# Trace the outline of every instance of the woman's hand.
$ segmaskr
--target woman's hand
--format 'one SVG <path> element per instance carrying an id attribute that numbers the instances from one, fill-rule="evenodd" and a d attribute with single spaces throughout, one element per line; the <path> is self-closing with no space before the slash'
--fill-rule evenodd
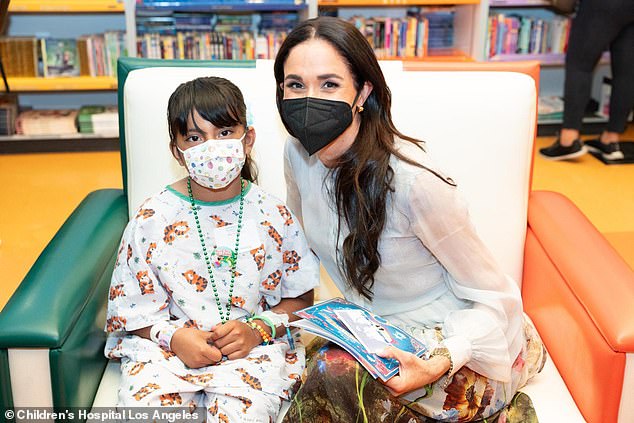
<path id="1" fill-rule="evenodd" d="M 450 367 L 450 362 L 448 358 L 443 356 L 435 356 L 427 360 L 418 357 L 410 353 L 389 345 L 383 352 L 377 355 L 386 358 L 391 358 L 396 359 L 399 363 L 399 374 L 395 376 L 383 383 L 390 391 L 393 395 L 398 396 L 411 391 L 422 387 L 439 379 Z"/>
<path id="2" fill-rule="evenodd" d="M 222 357 L 222 353 L 213 343 L 211 333 L 194 328 L 179 328 L 173 335 L 171 339 L 170 346 L 171 350 L 179 357 L 184 364 L 191 368 L 199 368 L 214 364 L 220 361 Z"/>
<path id="3" fill-rule="evenodd" d="M 221 353 L 231 359 L 235 359 L 242 358 L 248 355 L 253 348 L 262 342 L 260 336 L 248 325 L 242 321 L 230 320 L 223 324 L 219 324 L 213 327 L 211 331 L 211 336 L 215 345 L 220 348 Z"/>

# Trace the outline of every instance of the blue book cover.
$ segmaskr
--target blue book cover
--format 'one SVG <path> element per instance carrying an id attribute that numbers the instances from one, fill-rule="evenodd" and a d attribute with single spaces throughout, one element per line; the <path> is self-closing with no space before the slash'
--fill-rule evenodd
<path id="1" fill-rule="evenodd" d="M 376 354 L 390 345 L 421 357 L 427 349 L 423 343 L 381 317 L 374 314 L 364 308 L 349 302 L 341 298 L 335 298 L 298 311 L 293 314 L 303 318 L 290 324 L 329 340 L 341 346 L 360 362 L 372 376 L 385 381 L 399 373 L 398 361 L 381 357 Z"/>
<path id="2" fill-rule="evenodd" d="M 79 57 L 77 47 L 77 43 L 75 39 L 46 38 L 41 40 L 41 45 L 44 76 L 48 77 L 67 76 L 80 76 Z"/>

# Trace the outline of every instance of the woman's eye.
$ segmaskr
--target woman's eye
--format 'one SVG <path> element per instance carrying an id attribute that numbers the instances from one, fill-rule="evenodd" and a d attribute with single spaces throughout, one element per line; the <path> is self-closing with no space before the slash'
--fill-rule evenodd
<path id="1" fill-rule="evenodd" d="M 201 140 L 201 138 L 197 135 L 192 135 L 188 137 L 187 136 L 186 141 L 191 142 L 197 142 Z"/>
<path id="2" fill-rule="evenodd" d="M 338 88 L 339 86 L 339 84 L 335 82 L 327 81 L 323 84 L 323 86 L 324 88 L 329 89 Z"/>
<path id="3" fill-rule="evenodd" d="M 227 137 L 233 133 L 233 131 L 227 129 L 219 132 L 219 134 L 220 138 L 224 138 Z"/>
<path id="4" fill-rule="evenodd" d="M 290 89 L 299 89 L 303 88 L 303 85 L 301 83 L 294 81 L 290 81 L 292 82 L 287 83 L 286 87 Z"/>

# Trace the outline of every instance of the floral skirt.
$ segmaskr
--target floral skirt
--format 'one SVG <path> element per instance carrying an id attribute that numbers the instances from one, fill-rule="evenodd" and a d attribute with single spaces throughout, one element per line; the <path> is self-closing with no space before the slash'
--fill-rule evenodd
<path id="1" fill-rule="evenodd" d="M 529 423 L 538 421 L 530 398 L 517 390 L 542 368 L 546 358 L 546 353 L 538 334 L 530 320 L 526 317 L 524 327 L 526 342 L 513 364 L 512 381 L 505 383 L 489 379 L 465 367 L 455 373 L 446 388 L 442 389 L 445 378 L 426 386 L 414 395 L 394 396 L 378 381 L 374 379 L 351 355 L 336 345 L 317 337 L 307 350 L 307 366 L 303 385 L 294 398 L 290 408 L 284 419 L 284 423 L 357 422 L 418 423 L 439 421 L 448 422 L 471 422 L 475 421 L 507 423 Z M 424 330 L 429 345 L 443 339 L 438 327 Z"/>

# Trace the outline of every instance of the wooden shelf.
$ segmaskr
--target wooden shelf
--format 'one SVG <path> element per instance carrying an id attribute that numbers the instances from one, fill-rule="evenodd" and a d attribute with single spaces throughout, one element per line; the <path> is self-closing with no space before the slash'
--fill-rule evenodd
<path id="1" fill-rule="evenodd" d="M 434 62 L 474 62 L 474 59 L 463 52 L 458 50 L 445 51 L 440 54 L 435 54 L 423 57 L 382 57 L 377 59 L 382 60 L 388 60 L 403 61 L 403 70 L 416 71 L 421 65 L 423 68 L 425 63 Z"/>
<path id="2" fill-rule="evenodd" d="M 548 67 L 564 66 L 565 62 L 565 53 L 551 53 L 547 54 L 502 54 L 491 57 L 487 60 L 494 62 L 507 62 L 531 60 L 536 60 L 540 62 L 541 66 Z M 610 59 L 609 52 L 605 52 L 600 59 L 599 64 L 606 64 L 610 63 Z"/>
<path id="3" fill-rule="evenodd" d="M 74 134 L 40 135 L 36 136 L 22 135 L 0 136 L 0 154 L 13 154 L 43 152 L 93 151 L 118 151 L 120 146 L 118 137 L 111 137 L 94 134 L 86 134 L 76 133 Z"/>
<path id="4" fill-rule="evenodd" d="M 290 2 L 281 1 L 277 3 L 271 2 L 262 2 L 258 0 L 247 0 L 243 2 L 226 2 L 212 1 L 205 3 L 186 4 L 165 6 L 159 5 L 138 5 L 136 9 L 137 15 L 150 14 L 161 12 L 192 12 L 196 13 L 229 12 L 254 12 L 277 11 L 298 11 L 308 8 L 308 4 L 302 1 Z"/>
<path id="5" fill-rule="evenodd" d="M 9 3 L 8 11 L 11 13 L 109 13 L 120 13 L 124 12 L 124 5 L 122 1 L 114 0 L 14 0 Z"/>
<path id="6" fill-rule="evenodd" d="M 489 4 L 491 8 L 492 7 L 552 7 L 552 3 L 551 0 L 491 0 Z"/>
<path id="7" fill-rule="evenodd" d="M 323 7 L 383 7 L 406 6 L 424 6 L 449 5 L 479 4 L 480 0 L 318 0 L 318 6 Z"/>
<path id="8" fill-rule="evenodd" d="M 11 92 L 30 92 L 53 91 L 92 91 L 117 90 L 117 80 L 113 77 L 93 77 L 81 76 L 79 77 L 53 77 L 49 78 L 41 77 L 9 77 L 8 82 Z M 0 88 L 4 88 L 1 83 Z"/>
<path id="9" fill-rule="evenodd" d="M 488 60 L 494 62 L 509 62 L 529 60 L 535 60 L 539 61 L 542 66 L 563 66 L 565 61 L 565 54 L 550 53 L 552 54 L 499 54 L 489 58 Z"/>
<path id="10" fill-rule="evenodd" d="M 608 122 L 608 118 L 596 114 L 594 115 L 587 115 L 583 117 L 582 122 L 585 124 L 604 124 Z M 563 118 L 538 118 L 538 125 L 561 125 L 563 122 Z"/>
<path id="11" fill-rule="evenodd" d="M 600 134 L 604 129 L 608 119 L 597 115 L 585 115 L 582 121 L 581 133 L 586 134 Z M 537 134 L 539 136 L 554 136 L 559 134 L 563 120 L 561 119 L 538 119 Z"/>

